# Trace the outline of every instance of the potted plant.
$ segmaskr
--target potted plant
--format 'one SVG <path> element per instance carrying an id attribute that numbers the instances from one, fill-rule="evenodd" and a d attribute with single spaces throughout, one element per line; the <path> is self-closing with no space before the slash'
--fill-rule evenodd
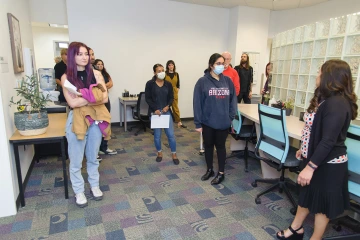
<path id="1" fill-rule="evenodd" d="M 288 100 L 284 102 L 283 107 L 283 109 L 287 110 L 286 111 L 286 116 L 290 116 L 292 111 L 294 107 L 294 99 L 292 98 L 288 98 Z"/>
<path id="2" fill-rule="evenodd" d="M 22 79 L 21 84 L 19 88 L 15 88 L 17 95 L 21 97 L 20 100 L 15 102 L 13 97 L 11 96 L 10 105 L 17 105 L 18 112 L 14 112 L 14 119 L 15 125 L 18 130 L 20 134 L 26 136 L 37 135 L 45 133 L 49 124 L 48 116 L 45 107 L 47 102 L 49 102 L 49 95 L 45 96 L 40 92 L 38 80 L 36 75 L 32 75 L 30 76 L 26 76 L 26 79 Z"/>

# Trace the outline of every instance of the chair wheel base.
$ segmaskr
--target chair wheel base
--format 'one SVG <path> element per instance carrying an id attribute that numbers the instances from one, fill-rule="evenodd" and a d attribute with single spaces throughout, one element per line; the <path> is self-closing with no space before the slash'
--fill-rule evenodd
<path id="1" fill-rule="evenodd" d="M 256 182 L 252 182 L 251 184 L 253 187 L 257 187 L 257 183 Z"/>
<path id="2" fill-rule="evenodd" d="M 336 224 L 332 226 L 333 229 L 338 232 L 342 230 L 342 229 L 341 225 Z"/>
<path id="3" fill-rule="evenodd" d="M 291 214 L 295 216 L 296 215 L 297 209 L 295 208 L 291 208 L 290 211 Z"/>
<path id="4" fill-rule="evenodd" d="M 261 204 L 261 199 L 259 198 L 255 198 L 255 203 L 257 204 Z"/>

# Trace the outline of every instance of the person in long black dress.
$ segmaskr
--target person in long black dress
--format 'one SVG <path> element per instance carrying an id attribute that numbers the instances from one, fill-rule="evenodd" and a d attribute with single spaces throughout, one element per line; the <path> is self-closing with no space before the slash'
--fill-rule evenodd
<path id="1" fill-rule="evenodd" d="M 304 231 L 302 224 L 309 213 L 315 214 L 315 218 L 314 231 L 310 239 L 313 240 L 321 240 L 330 219 L 334 218 L 343 213 L 349 206 L 348 179 L 348 167 L 345 141 L 350 122 L 356 118 L 358 113 L 357 98 L 353 89 L 352 77 L 349 65 L 345 62 L 341 60 L 329 60 L 322 65 L 320 73 L 317 80 L 319 86 L 315 93 L 308 110 L 311 114 L 312 121 L 307 120 L 308 125 L 312 128 L 307 130 L 310 134 L 302 140 L 308 141 L 306 149 L 297 153 L 297 158 L 301 154 L 303 157 L 303 164 L 304 168 L 299 175 L 297 181 L 301 186 L 297 211 L 295 218 L 287 230 L 276 233 L 278 239 L 303 239 Z M 303 154 L 304 150 L 307 154 Z"/>

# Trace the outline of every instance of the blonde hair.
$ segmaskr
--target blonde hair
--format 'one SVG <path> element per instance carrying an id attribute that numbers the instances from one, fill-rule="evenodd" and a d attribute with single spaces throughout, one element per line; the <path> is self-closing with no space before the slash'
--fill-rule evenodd
<path id="1" fill-rule="evenodd" d="M 54 58 L 54 60 L 56 64 L 62 61 L 62 58 L 59 56 L 58 56 Z"/>
<path id="2" fill-rule="evenodd" d="M 61 56 L 65 54 L 67 54 L 67 49 L 61 49 L 60 54 L 61 52 Z"/>

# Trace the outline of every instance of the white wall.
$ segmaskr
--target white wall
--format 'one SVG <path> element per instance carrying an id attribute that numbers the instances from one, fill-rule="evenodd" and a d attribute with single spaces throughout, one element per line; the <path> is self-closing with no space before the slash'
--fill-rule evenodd
<path id="1" fill-rule="evenodd" d="M 193 89 L 196 82 L 203 74 L 211 54 L 226 50 L 228 39 L 228 30 L 229 10 L 220 8 L 195 5 L 169 1 L 157 0 L 150 1 L 146 0 L 134 0 L 130 1 L 120 0 L 110 0 L 105 4 L 100 4 L 94 0 L 80 0 L 76 1 L 67 1 L 69 31 L 70 41 L 83 41 L 94 49 L 96 57 L 102 59 L 114 82 L 114 86 L 110 93 L 112 108 L 112 122 L 119 122 L 119 107 L 118 98 L 125 88 L 134 94 L 144 90 L 146 82 L 153 76 L 152 66 L 157 63 L 165 65 L 167 60 L 171 59 L 175 61 L 181 80 L 181 89 L 179 95 L 179 105 L 182 117 L 193 117 L 192 101 Z"/>
<path id="2" fill-rule="evenodd" d="M 55 64 L 54 59 L 54 41 L 69 41 L 69 37 L 68 30 L 61 28 L 39 27 L 34 27 L 33 25 L 32 30 L 33 34 L 34 48 L 36 64 L 37 69 L 40 68 L 53 68 Z"/>
<path id="3" fill-rule="evenodd" d="M 236 42 L 236 52 L 233 56 L 233 61 L 235 65 L 239 65 L 241 58 L 242 52 L 259 52 L 260 54 L 259 72 L 260 77 L 263 73 L 262 69 L 264 69 L 269 60 L 269 53 L 267 49 L 268 41 L 269 22 L 270 16 L 270 10 L 248 7 L 241 6 L 233 8 L 238 10 Z M 261 77 L 256 85 L 255 83 L 252 90 L 254 94 L 259 94 L 262 87 L 261 84 Z M 235 11 L 232 8 L 231 12 Z M 231 26 L 234 23 L 230 23 Z M 235 15 L 237 13 L 232 13 Z M 250 63 L 251 65 L 251 58 Z"/>
<path id="4" fill-rule="evenodd" d="M 360 10 L 360 0 L 333 0 L 309 7 L 279 11 L 271 11 L 270 23 L 269 36 L 271 38 L 278 33 L 300 26 L 322 20 L 328 19 L 334 17 L 345 15 L 352 13 L 359 12 Z"/>
<path id="5" fill-rule="evenodd" d="M 9 143 L 9 139 L 15 130 L 13 119 L 14 108 L 9 108 L 9 101 L 11 97 L 17 95 L 14 89 L 16 86 L 16 79 L 22 78 L 23 74 L 14 74 L 12 62 L 12 56 L 11 52 L 9 30 L 7 17 L 7 13 L 11 13 L 20 21 L 21 38 L 23 48 L 33 48 L 33 44 L 30 21 L 29 6 L 28 0 L 19 0 L 15 1 L 9 0 L 0 0 L 0 56 L 7 58 L 9 71 L 3 73 L 0 68 L 0 89 L 1 93 L 0 120 L 0 147 L 1 157 L 0 180 L 0 217 L 16 214 L 16 210 L 15 201 L 18 195 L 18 188 L 15 165 L 12 146 Z M 34 153 L 33 147 L 27 145 L 25 153 L 22 148 L 19 148 L 20 152 L 21 165 L 23 180 L 27 172 Z"/>
<path id="6" fill-rule="evenodd" d="M 29 2 L 31 18 L 32 23 L 33 22 L 43 22 L 57 24 L 67 24 L 67 19 L 66 0 L 28 0 Z"/>

